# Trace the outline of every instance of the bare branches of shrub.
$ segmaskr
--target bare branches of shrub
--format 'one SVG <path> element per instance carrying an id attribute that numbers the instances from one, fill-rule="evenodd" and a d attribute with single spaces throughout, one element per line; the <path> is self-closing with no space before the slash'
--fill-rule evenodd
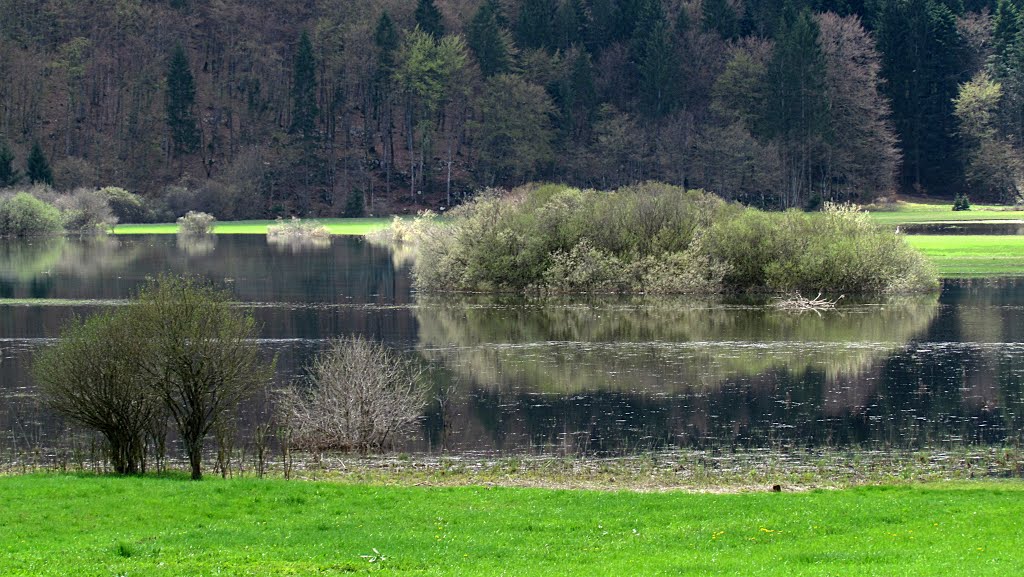
<path id="1" fill-rule="evenodd" d="M 383 345 L 358 337 L 352 337 L 334 341 L 319 355 L 311 368 L 309 387 L 306 391 L 291 390 L 281 403 L 291 423 L 294 447 L 308 451 L 340 450 L 364 453 L 391 448 L 395 440 L 416 422 L 427 402 L 427 386 L 422 369 L 413 362 Z"/>
<path id="2" fill-rule="evenodd" d="M 186 215 L 178 218 L 177 221 L 179 234 L 194 235 L 204 235 L 212 232 L 213 226 L 216 220 L 212 215 L 203 212 L 189 211 Z"/>

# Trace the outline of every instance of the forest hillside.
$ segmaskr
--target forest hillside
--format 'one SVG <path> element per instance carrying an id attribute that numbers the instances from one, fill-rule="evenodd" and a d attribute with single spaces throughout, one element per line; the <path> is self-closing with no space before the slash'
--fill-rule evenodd
<path id="1" fill-rule="evenodd" d="M 766 208 L 812 207 L 828 200 L 866 202 L 901 191 L 945 197 L 967 191 L 974 198 L 1008 202 L 1018 199 L 1024 131 L 1024 49 L 1018 0 L 324 0 L 0 0 L 0 188 L 29 180 L 51 180 L 58 190 L 115 184 L 182 212 L 195 208 L 228 220 L 283 215 L 355 216 L 452 205 L 479 188 L 543 180 L 606 189 L 653 179 L 712 192 Z M 29 156 L 53 170 L 30 170 Z"/>

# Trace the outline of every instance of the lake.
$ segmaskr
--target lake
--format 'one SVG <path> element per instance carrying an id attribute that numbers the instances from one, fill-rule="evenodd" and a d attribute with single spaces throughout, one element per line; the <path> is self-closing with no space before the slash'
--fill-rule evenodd
<path id="1" fill-rule="evenodd" d="M 428 362 L 434 390 L 448 402 L 431 402 L 416 433 L 401 450 L 429 453 L 620 455 L 653 449 L 919 449 L 1020 443 L 1024 421 L 1024 279 L 946 281 L 939 296 L 846 302 L 836 312 L 782 313 L 758 301 L 626 298 L 541 300 L 504 297 L 418 295 L 412 288 L 407 257 L 354 237 L 335 237 L 326 248 L 271 246 L 262 236 L 224 236 L 192 242 L 170 236 L 62 239 L 2 243 L 0 253 L 0 454 L 43 445 L 60 435 L 65 425 L 40 407 L 29 372 L 33 352 L 46 345 L 69 318 L 121 303 L 149 276 L 165 272 L 201 274 L 227 286 L 253 312 L 263 327 L 261 342 L 268 355 L 278 355 L 277 387 L 303 377 L 305 368 L 328 339 L 355 333 L 379 340 Z M 269 409 L 266 394 L 244 409 L 243 430 Z"/>

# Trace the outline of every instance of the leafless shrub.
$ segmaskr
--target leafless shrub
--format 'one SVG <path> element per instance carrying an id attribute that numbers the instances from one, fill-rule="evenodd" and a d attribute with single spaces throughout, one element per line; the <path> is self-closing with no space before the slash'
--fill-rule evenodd
<path id="1" fill-rule="evenodd" d="M 178 218 L 177 223 L 179 226 L 178 234 L 195 235 L 204 235 L 212 232 L 213 226 L 216 220 L 212 215 L 203 212 L 189 211 L 185 216 Z"/>
<path id="2" fill-rule="evenodd" d="M 412 362 L 384 346 L 359 337 L 334 340 L 315 361 L 311 369 L 309 390 L 301 392 L 292 389 L 283 402 L 284 410 L 290 415 L 295 448 L 317 452 L 331 450 L 367 452 L 391 448 L 396 437 L 406 431 L 420 416 L 426 404 L 426 384 L 423 371 Z"/>

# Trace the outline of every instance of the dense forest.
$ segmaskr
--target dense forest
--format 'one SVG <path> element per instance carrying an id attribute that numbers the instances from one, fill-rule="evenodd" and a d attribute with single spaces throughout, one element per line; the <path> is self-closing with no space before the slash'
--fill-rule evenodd
<path id="1" fill-rule="evenodd" d="M 765 207 L 812 207 L 826 200 L 866 202 L 901 191 L 942 197 L 968 191 L 974 198 L 1008 202 L 1018 199 L 1024 134 L 1024 36 L 1019 0 L 306 0 L 0 0 L 0 187 L 30 180 L 52 181 L 56 188 L 120 185 L 181 212 L 192 207 L 229 219 L 281 215 L 379 214 L 420 206 L 448 206 L 480 188 L 546 180 L 606 189 L 646 180 L 661 180 Z"/>

